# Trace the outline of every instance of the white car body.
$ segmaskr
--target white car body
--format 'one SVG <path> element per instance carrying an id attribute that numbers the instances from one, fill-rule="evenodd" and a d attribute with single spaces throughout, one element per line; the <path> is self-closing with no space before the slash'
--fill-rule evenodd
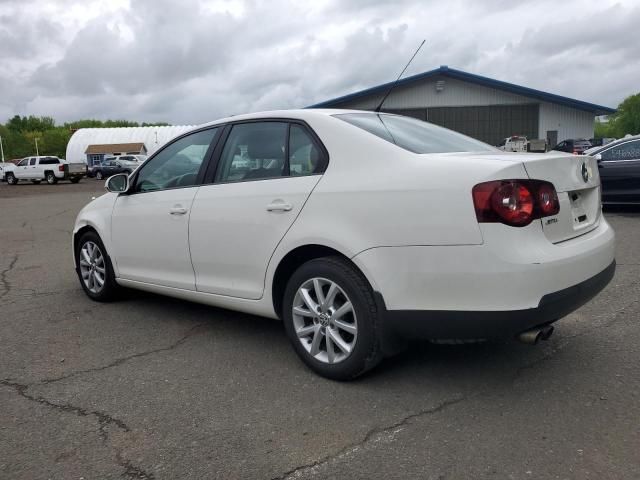
<path id="1" fill-rule="evenodd" d="M 322 174 L 209 184 L 132 194 L 107 193 L 89 204 L 79 213 L 74 229 L 74 252 L 77 256 L 79 236 L 90 229 L 98 233 L 112 262 L 117 284 L 272 318 L 281 317 L 282 267 L 298 252 L 323 250 L 341 256 L 363 274 L 375 294 L 377 306 L 386 318 L 385 331 L 407 337 L 419 336 L 444 341 L 512 336 L 528 328 L 554 321 L 580 306 L 607 284 L 614 272 L 614 233 L 601 212 L 598 169 L 593 158 L 563 154 L 512 154 L 489 147 L 482 152 L 416 154 L 335 117 L 339 114 L 364 112 L 336 110 L 292 110 L 238 116 L 209 123 L 208 127 L 269 119 L 284 119 L 307 124 L 328 152 L 328 165 Z M 556 215 L 536 220 L 523 227 L 478 222 L 471 190 L 479 183 L 505 179 L 539 179 L 555 185 L 560 209 Z M 155 160 L 152 155 L 142 168 Z"/>

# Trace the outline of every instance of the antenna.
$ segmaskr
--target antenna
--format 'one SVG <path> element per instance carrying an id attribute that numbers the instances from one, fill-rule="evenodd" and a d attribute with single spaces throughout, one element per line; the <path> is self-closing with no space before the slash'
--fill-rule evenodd
<path id="1" fill-rule="evenodd" d="M 426 40 L 423 39 L 422 43 L 419 46 L 415 52 L 398 77 L 395 81 L 390 87 L 382 99 L 380 103 L 374 111 L 379 113 L 382 107 L 382 106 L 386 100 L 389 95 L 396 86 L 398 82 L 406 70 L 420 50 L 424 44 Z"/>

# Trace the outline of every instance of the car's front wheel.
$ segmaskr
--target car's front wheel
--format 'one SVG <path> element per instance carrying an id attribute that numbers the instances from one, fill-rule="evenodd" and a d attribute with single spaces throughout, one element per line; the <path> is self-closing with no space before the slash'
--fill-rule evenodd
<path id="1" fill-rule="evenodd" d="M 378 364 L 382 358 L 380 342 L 380 321 L 372 289 L 363 274 L 346 260 L 339 257 L 326 257 L 311 260 L 299 267 L 288 282 L 283 300 L 283 318 L 287 334 L 297 354 L 312 370 L 325 377 L 337 380 L 348 380 L 357 377 Z"/>
<path id="2" fill-rule="evenodd" d="M 97 171 L 99 172 L 96 172 L 95 177 L 97 180 L 101 180 L 103 179 L 103 175 L 101 171 Z"/>
<path id="3" fill-rule="evenodd" d="M 93 300 L 104 302 L 109 301 L 115 298 L 119 288 L 115 280 L 113 269 L 105 248 L 99 236 L 94 231 L 90 231 L 83 234 L 77 244 L 76 256 L 76 268 L 81 285 L 86 294 Z"/>
<path id="4" fill-rule="evenodd" d="M 10 185 L 14 185 L 18 183 L 18 179 L 15 177 L 13 173 L 7 173 L 6 176 L 6 182 Z"/>

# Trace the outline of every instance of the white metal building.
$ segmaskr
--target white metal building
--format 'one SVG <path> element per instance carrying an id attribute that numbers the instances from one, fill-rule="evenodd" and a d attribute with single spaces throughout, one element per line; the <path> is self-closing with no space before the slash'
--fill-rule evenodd
<path id="1" fill-rule="evenodd" d="M 384 103 L 382 111 L 398 113 L 422 119 L 466 134 L 494 145 L 510 135 L 524 135 L 530 138 L 546 138 L 549 145 L 554 146 L 560 141 L 570 138 L 593 138 L 595 116 L 614 113 L 615 109 L 536 90 L 442 66 L 437 69 L 402 79 Z M 348 108 L 364 110 L 374 110 L 393 83 L 388 83 L 316 104 L 309 108 Z"/>
<path id="2" fill-rule="evenodd" d="M 91 165 L 102 158 L 105 154 L 120 153 L 126 154 L 143 153 L 150 155 L 171 139 L 193 128 L 193 126 L 178 126 L 125 127 L 109 128 L 86 128 L 77 130 L 71 137 L 66 149 L 66 159 L 71 162 L 86 162 Z M 106 147 L 110 145 L 116 148 L 126 145 L 135 145 L 137 150 L 139 147 L 141 151 L 127 151 L 117 152 L 108 148 L 104 150 L 89 147 Z"/>

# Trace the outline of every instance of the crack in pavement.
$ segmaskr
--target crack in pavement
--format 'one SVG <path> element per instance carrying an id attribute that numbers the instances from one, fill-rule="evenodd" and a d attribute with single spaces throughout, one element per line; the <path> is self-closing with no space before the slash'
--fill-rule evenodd
<path id="1" fill-rule="evenodd" d="M 84 417 L 94 416 L 99 423 L 98 434 L 105 446 L 109 440 L 109 436 L 106 427 L 110 425 L 114 425 L 125 433 L 129 433 L 131 429 L 124 421 L 110 415 L 105 412 L 97 410 L 88 410 L 84 408 L 70 404 L 59 404 L 52 402 L 41 396 L 30 395 L 27 390 L 31 385 L 18 383 L 8 379 L 0 379 L 0 385 L 12 388 L 22 397 L 26 399 L 65 413 L 72 413 Z M 126 478 L 139 479 L 154 480 L 156 476 L 135 465 L 132 461 L 124 457 L 120 448 L 112 446 L 116 452 L 116 456 L 117 464 L 124 470 L 121 476 Z"/>
<path id="2" fill-rule="evenodd" d="M 272 480 L 283 480 L 299 478 L 306 473 L 314 474 L 321 467 L 335 460 L 339 460 L 352 454 L 359 450 L 368 443 L 376 443 L 385 439 L 390 440 L 414 419 L 438 413 L 449 407 L 467 400 L 469 396 L 463 395 L 452 399 L 446 400 L 432 408 L 422 410 L 404 417 L 400 420 L 390 425 L 383 427 L 376 427 L 368 431 L 361 441 L 350 445 L 333 454 L 328 455 L 312 463 L 299 466 L 288 471 L 277 477 L 273 477 Z"/>
<path id="3" fill-rule="evenodd" d="M 59 404 L 52 402 L 41 396 L 35 396 L 26 392 L 32 385 L 15 382 L 10 379 L 0 379 L 0 385 L 12 388 L 21 396 L 26 399 L 49 407 L 63 412 L 72 413 L 82 417 L 92 416 L 96 417 L 99 423 L 101 432 L 108 425 L 115 425 L 122 430 L 126 432 L 131 431 L 125 422 L 102 411 L 96 410 L 90 410 L 67 403 L 65 404 Z"/>
<path id="4" fill-rule="evenodd" d="M 58 377 L 40 380 L 38 384 L 50 384 L 78 376 L 87 373 L 97 372 L 118 366 L 129 361 L 130 360 L 158 353 L 172 350 L 181 345 L 197 333 L 196 331 L 206 323 L 200 323 L 195 325 L 184 335 L 174 343 L 168 346 L 138 353 L 119 358 L 108 364 L 103 366 L 72 372 Z"/>
<path id="5" fill-rule="evenodd" d="M 122 476 L 128 478 L 134 479 L 151 480 L 156 480 L 154 475 L 135 465 L 129 460 L 123 457 L 121 451 L 117 450 L 116 453 L 116 458 L 118 463 L 124 470 Z"/>
<path id="6" fill-rule="evenodd" d="M 0 272 L 0 284 L 4 291 L 0 295 L 0 299 L 7 295 L 11 290 L 11 285 L 7 279 L 7 275 L 12 271 L 16 264 L 18 259 L 18 255 L 14 255 L 10 262 L 8 267 Z"/>

